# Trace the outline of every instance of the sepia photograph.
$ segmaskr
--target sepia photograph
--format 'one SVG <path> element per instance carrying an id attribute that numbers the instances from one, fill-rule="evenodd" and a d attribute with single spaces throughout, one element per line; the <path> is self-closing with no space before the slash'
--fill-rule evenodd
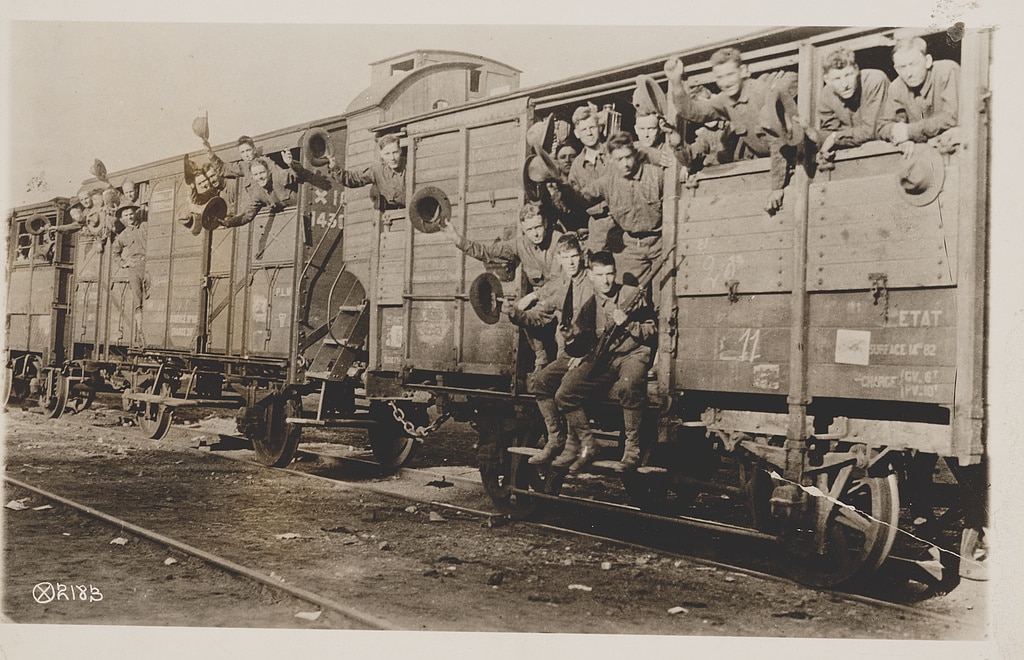
<path id="1" fill-rule="evenodd" d="M 693 8 L 522 5 L 490 16 L 481 8 L 281 6 L 215 13 L 198 5 L 161 9 L 22 7 L 5 10 L 6 136 L 3 369 L 0 653 L 3 657 L 410 657 L 743 654 L 789 657 L 799 649 L 839 656 L 1022 658 L 1019 492 L 1024 273 L 1007 118 L 1020 115 L 1013 13 L 942 1 L 890 14 L 873 2 L 832 15 L 721 2 Z"/>

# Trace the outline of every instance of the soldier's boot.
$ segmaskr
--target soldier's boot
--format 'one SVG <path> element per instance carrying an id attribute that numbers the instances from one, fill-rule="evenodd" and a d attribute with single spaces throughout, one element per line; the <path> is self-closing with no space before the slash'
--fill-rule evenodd
<path id="1" fill-rule="evenodd" d="M 565 414 L 568 426 L 576 434 L 580 447 L 579 453 L 576 459 L 569 467 L 569 473 L 576 473 L 584 469 L 594 460 L 597 448 L 595 440 L 590 428 L 586 413 L 581 409 L 576 409 Z"/>
<path id="2" fill-rule="evenodd" d="M 623 409 L 625 436 L 624 449 L 622 458 L 618 462 L 614 469 L 618 472 L 634 469 L 639 462 L 640 458 L 639 427 L 642 421 L 642 410 L 637 410 Z"/>
<path id="3" fill-rule="evenodd" d="M 565 443 L 565 436 L 559 422 L 559 412 L 553 399 L 538 399 L 537 404 L 544 419 L 547 431 L 547 440 L 540 453 L 529 458 L 527 463 L 535 465 L 548 463 L 563 450 Z"/>
<path id="4" fill-rule="evenodd" d="M 564 449 L 551 463 L 552 467 L 562 467 L 571 466 L 577 460 L 580 450 L 580 437 L 571 424 L 567 424 L 567 435 Z"/>

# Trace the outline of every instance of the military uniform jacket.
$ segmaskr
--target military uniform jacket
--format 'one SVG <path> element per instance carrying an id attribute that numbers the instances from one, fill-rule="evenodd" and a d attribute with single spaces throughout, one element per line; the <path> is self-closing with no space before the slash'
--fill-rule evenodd
<path id="1" fill-rule="evenodd" d="M 615 325 L 612 315 L 614 309 L 621 309 L 639 293 L 639 288 L 623 284 L 617 284 L 609 296 L 596 292 L 580 311 L 580 325 L 584 327 L 593 322 L 594 331 L 599 338 Z M 650 341 L 656 335 L 657 327 L 653 310 L 647 304 L 645 298 L 641 293 L 640 300 L 627 320 L 621 340 L 608 348 L 611 355 L 624 355 L 640 350 L 650 353 Z"/>
<path id="2" fill-rule="evenodd" d="M 789 89 L 795 86 L 796 74 L 791 72 L 784 72 L 772 77 L 772 83 L 760 78 L 743 80 L 740 92 L 736 98 L 723 93 L 716 94 L 710 99 L 693 98 L 687 89 L 673 89 L 673 99 L 678 115 L 687 120 L 703 123 L 720 119 L 729 120 L 733 132 L 738 139 L 734 160 L 753 157 L 771 157 L 770 169 L 772 189 L 778 190 L 784 187 L 787 174 L 787 162 L 781 151 L 782 144 L 781 140 L 769 134 L 761 124 L 761 112 L 767 100 L 768 92 L 774 87 Z"/>
<path id="3" fill-rule="evenodd" d="M 140 223 L 134 226 L 130 225 L 124 228 L 114 239 L 112 243 L 112 252 L 120 258 L 121 267 L 128 268 L 142 267 L 145 263 L 147 235 L 146 226 Z"/>
<path id="4" fill-rule="evenodd" d="M 933 64 L 919 90 L 912 91 L 900 77 L 890 83 L 887 102 L 883 111 L 879 134 L 883 139 L 892 140 L 892 123 L 905 121 L 908 125 L 908 138 L 914 142 L 924 142 L 957 125 L 958 121 L 960 82 L 960 65 L 950 60 L 936 60 Z"/>
<path id="5" fill-rule="evenodd" d="M 828 86 L 822 89 L 819 99 L 818 113 L 823 142 L 828 133 L 836 133 L 835 146 L 845 148 L 854 147 L 879 138 L 878 131 L 881 114 L 887 101 L 890 83 L 888 78 L 883 72 L 872 69 L 864 69 L 859 72 L 859 85 L 854 95 L 848 100 L 844 100 Z"/>
<path id="6" fill-rule="evenodd" d="M 578 319 L 582 308 L 594 295 L 593 285 L 586 270 L 582 269 L 575 277 L 570 279 L 563 273 L 558 277 L 550 280 L 537 291 L 537 303 L 523 312 L 514 307 L 510 317 L 514 324 L 526 327 L 544 327 L 556 319 L 560 325 L 563 323 L 564 305 L 570 286 L 572 287 L 572 308 L 573 320 Z M 560 348 L 563 340 L 560 332 L 555 336 Z"/>
<path id="7" fill-rule="evenodd" d="M 558 274 L 559 266 L 556 261 L 555 246 L 562 233 L 551 232 L 539 246 L 535 244 L 520 232 L 513 240 L 500 240 L 491 244 L 469 240 L 464 238 L 457 243 L 457 247 L 471 257 L 481 261 L 504 260 L 510 264 L 510 270 L 519 262 L 522 266 L 524 275 L 535 289 L 542 286 Z"/>
<path id="8" fill-rule="evenodd" d="M 588 204 L 592 204 L 596 197 L 596 182 L 606 174 L 609 168 L 607 158 L 603 152 L 603 145 L 598 149 L 590 149 L 586 148 L 574 159 L 567 178 L 571 186 L 582 195 Z"/>
<path id="9" fill-rule="evenodd" d="M 630 234 L 660 233 L 662 220 L 662 200 L 664 179 L 663 168 L 646 162 L 640 162 L 631 177 L 623 177 L 617 172 L 610 169 L 596 184 L 596 191 L 607 203 L 610 215 L 623 230 Z"/>
<path id="10" fill-rule="evenodd" d="M 405 167 L 396 172 L 377 158 L 373 164 L 358 170 L 342 170 L 336 167 L 328 171 L 330 178 L 348 188 L 355 188 L 373 184 L 376 188 L 377 194 L 385 201 L 385 208 L 404 208 L 406 204 L 406 198 Z"/>

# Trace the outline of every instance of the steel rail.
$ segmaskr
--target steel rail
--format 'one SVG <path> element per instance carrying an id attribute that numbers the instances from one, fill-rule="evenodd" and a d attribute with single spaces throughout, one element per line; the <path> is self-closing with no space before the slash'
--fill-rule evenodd
<path id="1" fill-rule="evenodd" d="M 4 474 L 3 481 L 88 515 L 99 520 L 126 530 L 136 535 L 177 550 L 200 559 L 231 573 L 250 579 L 326 609 L 336 612 L 348 618 L 374 629 L 387 630 L 400 630 L 401 628 L 388 620 L 369 614 L 302 588 L 284 584 L 267 574 L 232 561 L 183 542 L 139 526 L 96 509 L 34 486 Z"/>

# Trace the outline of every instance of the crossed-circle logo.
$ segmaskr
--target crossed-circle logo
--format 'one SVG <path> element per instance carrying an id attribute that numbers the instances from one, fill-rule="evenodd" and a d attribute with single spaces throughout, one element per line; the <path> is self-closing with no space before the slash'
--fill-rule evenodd
<path id="1" fill-rule="evenodd" d="M 45 604 L 60 600 L 87 602 L 95 602 L 103 600 L 103 596 L 99 589 L 92 585 L 81 585 L 45 582 L 35 584 L 32 590 L 32 595 L 35 601 L 40 604 Z"/>
<path id="2" fill-rule="evenodd" d="M 43 604 L 48 603 L 53 601 L 55 597 L 55 590 L 53 584 L 46 582 L 36 584 L 33 588 L 33 597 L 37 603 Z"/>

